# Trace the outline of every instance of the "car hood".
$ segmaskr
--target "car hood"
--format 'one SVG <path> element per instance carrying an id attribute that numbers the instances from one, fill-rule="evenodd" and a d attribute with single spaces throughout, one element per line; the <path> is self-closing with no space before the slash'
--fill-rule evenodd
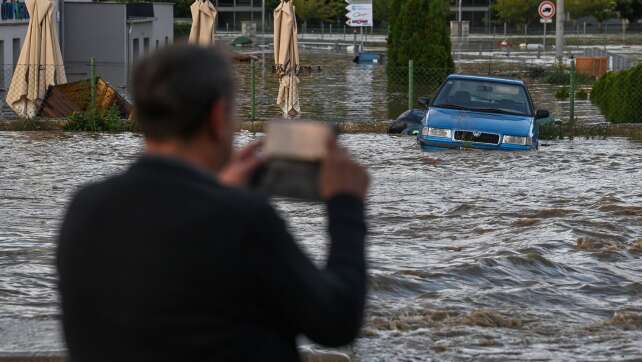
<path id="1" fill-rule="evenodd" d="M 427 125 L 431 127 L 485 132 L 506 135 L 521 136 L 526 137 L 531 136 L 533 118 L 534 117 L 476 112 L 450 109 L 432 108 L 428 111 Z"/>

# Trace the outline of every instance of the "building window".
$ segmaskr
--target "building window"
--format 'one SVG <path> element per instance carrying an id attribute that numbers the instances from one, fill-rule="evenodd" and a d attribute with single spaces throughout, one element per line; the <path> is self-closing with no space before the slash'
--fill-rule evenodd
<path id="1" fill-rule="evenodd" d="M 18 63 L 21 49 L 21 43 L 20 38 L 14 38 L 12 41 L 12 51 L 13 53 L 12 56 L 14 70 L 17 63 Z"/>
<path id="2" fill-rule="evenodd" d="M 140 39 L 137 38 L 133 39 L 133 55 L 132 60 L 133 58 L 133 63 L 135 63 L 138 61 L 140 53 L 139 44 L 139 40 Z"/>
<path id="3" fill-rule="evenodd" d="M 144 49 L 144 53 L 145 55 L 149 54 L 150 46 L 150 39 L 148 38 L 144 38 L 143 43 Z"/>

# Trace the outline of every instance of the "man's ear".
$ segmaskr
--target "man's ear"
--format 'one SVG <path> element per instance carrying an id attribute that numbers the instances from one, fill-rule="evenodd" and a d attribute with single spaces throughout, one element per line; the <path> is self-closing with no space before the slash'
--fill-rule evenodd
<path id="1" fill-rule="evenodd" d="M 209 121 L 209 127 L 211 135 L 215 141 L 219 141 L 226 133 L 225 127 L 227 127 L 226 114 L 227 107 L 224 100 L 221 99 L 213 103 L 210 114 Z"/>

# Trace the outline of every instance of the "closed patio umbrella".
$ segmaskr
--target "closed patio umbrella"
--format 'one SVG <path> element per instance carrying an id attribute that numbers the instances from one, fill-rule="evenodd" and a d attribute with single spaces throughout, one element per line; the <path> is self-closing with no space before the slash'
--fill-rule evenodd
<path id="1" fill-rule="evenodd" d="M 189 43 L 205 46 L 209 46 L 213 44 L 215 40 L 215 26 L 217 18 L 217 11 L 213 4 L 208 0 L 196 0 L 190 7 L 192 15 L 192 25 L 189 37 Z"/>
<path id="2" fill-rule="evenodd" d="M 298 89 L 299 80 L 297 74 L 300 63 L 299 61 L 298 42 L 297 37 L 298 33 L 295 14 L 295 10 L 291 0 L 282 0 L 274 12 L 274 51 L 275 63 L 280 82 L 277 103 L 282 110 L 285 118 L 294 117 L 300 114 L 299 96 Z"/>
<path id="3" fill-rule="evenodd" d="M 36 116 L 41 103 L 49 86 L 67 82 L 64 67 L 54 16 L 55 12 L 55 3 L 51 0 L 27 0 L 26 4 L 30 19 L 25 39 L 6 98 L 7 103 L 20 117 L 31 118 Z"/>

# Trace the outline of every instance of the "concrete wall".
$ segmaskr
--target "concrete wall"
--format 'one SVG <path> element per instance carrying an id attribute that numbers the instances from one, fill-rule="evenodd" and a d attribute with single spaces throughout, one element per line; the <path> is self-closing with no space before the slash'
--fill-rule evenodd
<path id="1" fill-rule="evenodd" d="M 0 21 L 0 68 L 0 88 L 5 89 L 9 87 L 13 73 L 14 65 L 18 58 L 22 45 L 23 45 L 28 26 L 28 20 L 9 20 L 7 21 Z"/>
<path id="2" fill-rule="evenodd" d="M 128 64 L 133 65 L 140 59 L 149 54 L 154 48 L 153 42 L 154 36 L 154 21 L 151 17 L 147 19 L 128 20 L 129 46 L 129 53 Z"/>
<path id="3" fill-rule="evenodd" d="M 154 12 L 155 16 L 154 25 L 153 48 L 156 48 L 156 42 L 158 42 L 159 48 L 174 43 L 174 5 L 171 3 L 154 3 Z"/>
<path id="4" fill-rule="evenodd" d="M 64 15 L 64 21 L 65 37 L 63 55 L 67 68 L 68 77 L 70 81 L 88 78 L 89 74 L 88 62 L 91 57 L 95 58 L 97 65 L 97 73 L 115 87 L 124 87 L 127 83 L 127 43 L 126 8 L 125 4 L 107 3 L 65 2 Z"/>

